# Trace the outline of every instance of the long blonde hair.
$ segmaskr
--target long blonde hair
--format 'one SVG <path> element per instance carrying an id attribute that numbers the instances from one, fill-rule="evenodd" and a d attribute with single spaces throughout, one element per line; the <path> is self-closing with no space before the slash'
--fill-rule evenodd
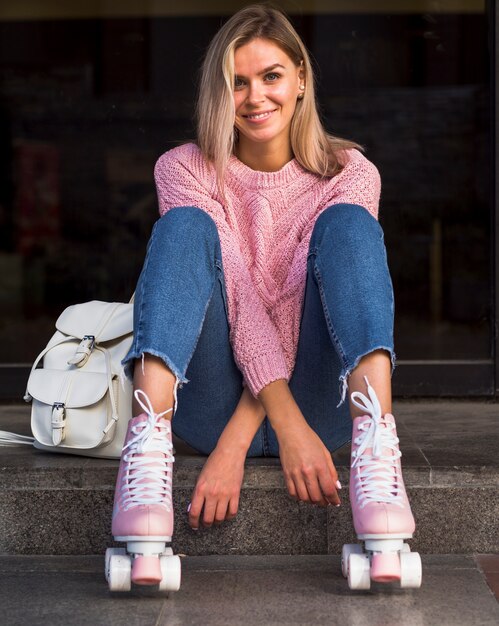
<path id="1" fill-rule="evenodd" d="M 203 63 L 196 110 L 197 132 L 197 143 L 205 158 L 214 166 L 219 184 L 223 189 L 223 175 L 229 159 L 234 152 L 237 139 L 237 133 L 234 124 L 235 115 L 234 100 L 234 54 L 237 49 L 256 38 L 269 39 L 283 50 L 297 67 L 302 65 L 306 87 L 303 98 L 298 99 L 290 130 L 291 147 L 295 158 L 306 170 L 324 177 L 334 176 L 341 171 L 344 164 L 338 156 L 344 149 L 355 148 L 365 151 L 363 147 L 355 142 L 337 137 L 327 133 L 320 119 L 316 103 L 313 71 L 309 55 L 302 41 L 286 16 L 282 11 L 266 5 L 256 4 L 246 7 L 234 14 L 219 30 L 210 43 Z"/>

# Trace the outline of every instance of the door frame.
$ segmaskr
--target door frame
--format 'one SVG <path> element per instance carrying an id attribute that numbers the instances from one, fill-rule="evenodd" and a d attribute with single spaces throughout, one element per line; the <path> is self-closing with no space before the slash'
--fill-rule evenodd
<path id="1" fill-rule="evenodd" d="M 491 226 L 493 252 L 492 257 L 494 264 L 492 269 L 494 294 L 493 299 L 492 325 L 493 331 L 493 344 L 492 349 L 495 370 L 494 375 L 495 388 L 494 393 L 495 399 L 499 401 L 499 288 L 499 178 L 497 170 L 499 163 L 499 82 L 497 74 L 499 70 L 499 47 L 498 43 L 499 31 L 499 13 L 497 0 L 491 0 L 487 4 L 487 12 L 489 16 L 489 43 L 491 51 L 491 93 L 492 129 L 491 136 L 493 143 L 491 153 L 493 162 L 491 191 L 494 213 Z"/>

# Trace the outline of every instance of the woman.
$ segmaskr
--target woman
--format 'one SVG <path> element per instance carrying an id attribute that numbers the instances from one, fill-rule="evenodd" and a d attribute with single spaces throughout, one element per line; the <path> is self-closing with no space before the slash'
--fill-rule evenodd
<path id="1" fill-rule="evenodd" d="M 387 535 L 381 519 L 390 518 L 390 537 L 398 539 L 397 557 L 403 538 L 412 536 L 414 522 L 404 490 L 391 405 L 391 376 L 396 363 L 393 348 L 393 294 L 381 229 L 377 219 L 381 182 L 377 168 L 361 154 L 359 144 L 326 134 L 317 113 L 312 68 L 307 51 L 285 15 L 272 8 L 256 5 L 244 8 L 227 21 L 211 42 L 204 62 L 197 108 L 197 141 L 168 151 L 156 162 L 155 174 L 161 217 L 155 225 L 136 292 L 134 315 L 134 342 L 123 364 L 136 389 L 134 411 L 119 470 L 112 533 L 120 541 L 141 541 L 128 550 L 143 557 L 134 559 L 132 581 L 147 584 L 162 579 L 156 556 L 163 545 L 151 549 L 152 541 L 170 541 L 173 529 L 171 494 L 172 463 L 170 421 L 175 434 L 208 456 L 193 493 L 188 519 L 193 531 L 236 517 L 246 456 L 279 456 L 289 493 L 294 500 L 339 506 L 341 485 L 330 453 L 350 440 L 354 429 L 350 491 L 357 534 Z M 393 567 L 378 566 L 377 580 L 393 579 Z M 368 383 L 369 399 L 361 393 Z"/>

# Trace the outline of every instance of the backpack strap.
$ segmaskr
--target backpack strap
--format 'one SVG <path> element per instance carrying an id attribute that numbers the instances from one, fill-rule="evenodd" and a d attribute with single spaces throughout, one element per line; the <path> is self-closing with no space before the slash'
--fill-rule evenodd
<path id="1" fill-rule="evenodd" d="M 42 359 L 49 350 L 56 346 L 69 341 L 77 340 L 77 338 L 70 336 L 68 336 L 46 347 L 38 356 L 34 362 L 32 367 L 30 371 L 30 375 L 35 370 Z M 27 387 L 23 399 L 27 402 L 31 402 L 32 398 L 28 391 Z"/>
<path id="2" fill-rule="evenodd" d="M 27 436 L 14 433 L 6 431 L 0 430 L 0 446 L 17 445 L 22 445 L 20 444 L 29 445 L 33 445 L 35 438 L 31 436 Z"/>

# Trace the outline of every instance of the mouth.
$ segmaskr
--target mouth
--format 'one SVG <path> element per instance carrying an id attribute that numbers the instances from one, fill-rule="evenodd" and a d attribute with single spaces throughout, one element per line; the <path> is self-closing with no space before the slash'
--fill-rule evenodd
<path id="1" fill-rule="evenodd" d="M 266 111 L 258 113 L 247 114 L 241 116 L 244 118 L 251 121 L 260 121 L 268 119 L 277 109 L 273 109 L 275 110 Z"/>

